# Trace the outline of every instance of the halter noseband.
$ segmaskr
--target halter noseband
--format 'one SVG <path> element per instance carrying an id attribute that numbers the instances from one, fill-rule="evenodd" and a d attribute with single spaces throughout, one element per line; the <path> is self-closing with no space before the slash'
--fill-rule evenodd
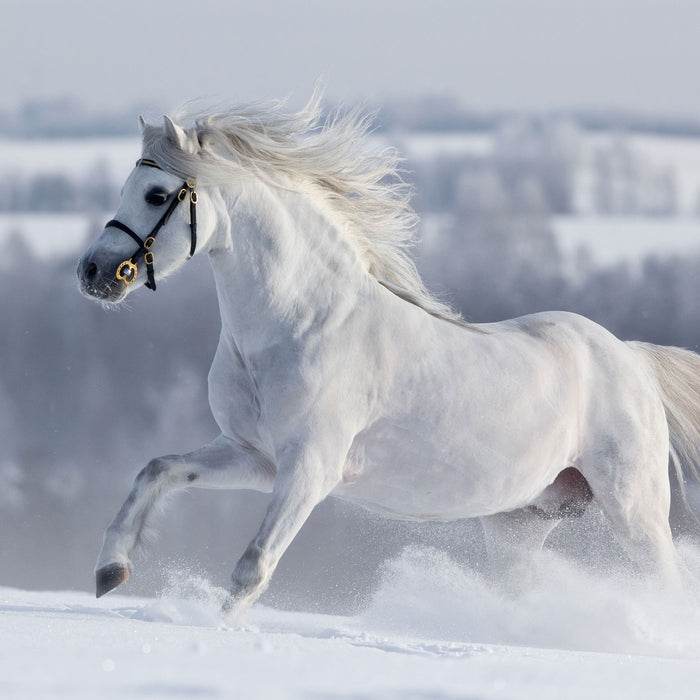
<path id="1" fill-rule="evenodd" d="M 131 285 L 136 279 L 138 272 L 137 262 L 143 255 L 146 266 L 147 278 L 145 286 L 155 291 L 156 287 L 154 272 L 154 256 L 151 250 L 158 232 L 164 226 L 179 203 L 185 201 L 189 193 L 191 245 L 188 260 L 192 257 L 196 249 L 197 236 L 196 206 L 198 199 L 195 179 L 188 179 L 183 184 L 177 194 L 173 199 L 164 213 L 144 240 L 126 225 L 115 219 L 108 221 L 104 228 L 115 227 L 128 234 L 139 246 L 136 252 L 128 259 L 123 261 L 118 267 L 116 273 L 116 278 L 122 281 L 127 286 Z M 162 170 L 156 162 L 142 158 L 135 163 L 137 167 L 141 165 Z"/>

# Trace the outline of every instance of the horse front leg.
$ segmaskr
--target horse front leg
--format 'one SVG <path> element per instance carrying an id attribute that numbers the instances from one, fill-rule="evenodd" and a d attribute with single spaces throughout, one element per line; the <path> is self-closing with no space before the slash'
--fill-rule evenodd
<path id="1" fill-rule="evenodd" d="M 264 591 L 280 559 L 313 510 L 332 490 L 340 481 L 331 473 L 324 473 L 321 462 L 316 469 L 308 461 L 289 471 L 280 469 L 276 479 L 272 498 L 260 529 L 236 565 L 231 578 L 231 595 L 223 606 L 224 612 L 234 617 L 243 613 Z"/>
<path id="2" fill-rule="evenodd" d="M 95 569 L 97 598 L 103 595 L 131 578 L 131 555 L 141 541 L 148 518 L 154 507 L 173 491 L 189 487 L 243 489 L 251 489 L 266 492 L 272 491 L 275 477 L 275 466 L 260 453 L 220 435 L 217 439 L 193 452 L 183 455 L 171 455 L 152 459 L 136 478 L 133 489 L 117 515 L 105 532 L 103 544 Z"/>

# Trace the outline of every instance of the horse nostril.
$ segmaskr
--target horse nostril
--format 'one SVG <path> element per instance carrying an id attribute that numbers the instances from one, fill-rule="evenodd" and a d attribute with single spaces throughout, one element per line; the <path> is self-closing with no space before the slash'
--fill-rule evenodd
<path id="1" fill-rule="evenodd" d="M 87 267 L 85 271 L 86 277 L 88 279 L 93 279 L 97 274 L 98 269 L 96 264 L 92 261 Z"/>

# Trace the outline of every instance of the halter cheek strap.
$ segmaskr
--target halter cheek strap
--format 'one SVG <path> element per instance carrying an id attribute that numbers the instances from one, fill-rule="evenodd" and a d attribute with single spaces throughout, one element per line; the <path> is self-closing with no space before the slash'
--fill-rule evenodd
<path id="1" fill-rule="evenodd" d="M 189 198 L 191 244 L 188 259 L 194 255 L 197 243 L 197 231 L 196 208 L 198 197 L 195 188 L 196 184 L 193 179 L 188 179 L 183 184 L 177 194 L 172 200 L 164 213 L 155 225 L 147 237 L 143 239 L 126 225 L 115 219 L 108 221 L 104 228 L 112 227 L 117 228 L 130 236 L 139 246 L 136 252 L 128 259 L 123 261 L 118 267 L 116 273 L 116 278 L 128 286 L 134 282 L 138 273 L 138 261 L 143 255 L 146 266 L 147 278 L 145 286 L 155 291 L 156 287 L 154 268 L 154 256 L 151 250 L 158 232 L 168 221 L 175 208 L 182 202 Z M 155 161 L 141 159 L 136 162 L 136 166 L 144 166 L 162 169 Z"/>

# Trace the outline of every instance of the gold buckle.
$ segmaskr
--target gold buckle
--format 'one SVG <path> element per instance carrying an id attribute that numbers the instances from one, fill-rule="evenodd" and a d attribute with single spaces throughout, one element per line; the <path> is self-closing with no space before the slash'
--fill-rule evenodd
<path id="1" fill-rule="evenodd" d="M 190 194 L 190 199 L 192 203 L 193 204 L 197 204 L 198 200 L 198 196 L 196 191 L 192 190 L 192 192 Z"/>
<path id="2" fill-rule="evenodd" d="M 138 272 L 137 265 L 130 260 L 125 260 L 118 266 L 116 273 L 116 278 L 122 281 L 127 286 L 131 285 L 136 279 Z"/>
<path id="3" fill-rule="evenodd" d="M 187 195 L 187 189 L 183 187 L 179 192 L 178 195 L 178 200 L 182 202 L 186 197 Z"/>
<path id="4" fill-rule="evenodd" d="M 148 236 L 150 237 L 147 237 L 143 244 L 143 246 L 146 250 L 150 250 L 150 249 L 155 242 L 155 238 L 152 236 Z"/>
<path id="5" fill-rule="evenodd" d="M 147 265 L 153 265 L 154 261 L 154 256 L 152 252 L 149 251 L 145 253 L 144 259 Z"/>

